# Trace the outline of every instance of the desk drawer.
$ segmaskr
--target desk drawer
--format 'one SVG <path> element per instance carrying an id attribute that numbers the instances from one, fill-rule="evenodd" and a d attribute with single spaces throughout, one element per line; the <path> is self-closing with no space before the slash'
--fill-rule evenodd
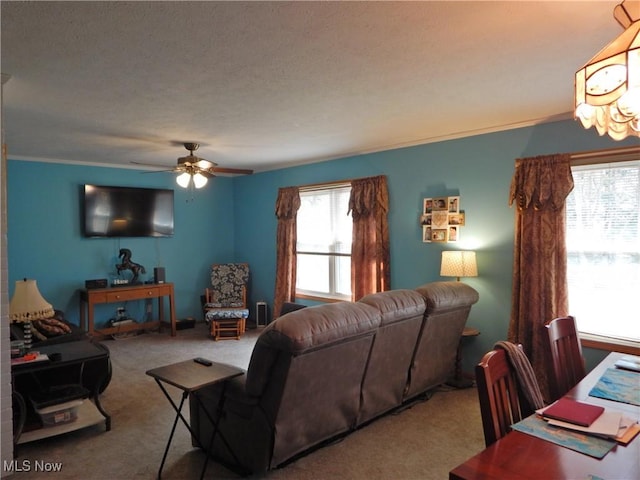
<path id="1" fill-rule="evenodd" d="M 107 294 L 106 302 L 116 302 L 129 300 L 142 299 L 146 297 L 150 298 L 154 298 L 160 296 L 161 294 L 160 290 L 154 286 L 150 286 L 150 287 L 142 289 L 130 290 L 123 290 L 119 291 L 109 292 Z"/>
<path id="2" fill-rule="evenodd" d="M 103 291 L 88 291 L 88 293 L 84 293 L 84 299 L 90 298 L 92 302 L 93 303 L 106 303 L 107 301 L 108 293 Z"/>

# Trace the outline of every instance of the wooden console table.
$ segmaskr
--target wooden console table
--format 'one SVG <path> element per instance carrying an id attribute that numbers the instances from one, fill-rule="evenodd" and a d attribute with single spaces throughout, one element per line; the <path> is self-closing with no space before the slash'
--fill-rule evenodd
<path id="1" fill-rule="evenodd" d="M 174 294 L 174 288 L 172 282 L 162 284 L 151 284 L 131 285 L 97 289 L 85 289 L 80 291 L 80 328 L 85 329 L 86 324 L 89 336 L 97 334 L 108 335 L 146 329 L 161 328 L 165 321 L 163 300 L 165 296 L 169 298 L 169 322 L 171 329 L 171 336 L 176 336 L 176 324 Z M 131 300 L 151 299 L 158 298 L 158 320 L 141 323 L 134 323 L 100 329 L 94 329 L 94 305 L 101 304 L 123 302 Z"/>

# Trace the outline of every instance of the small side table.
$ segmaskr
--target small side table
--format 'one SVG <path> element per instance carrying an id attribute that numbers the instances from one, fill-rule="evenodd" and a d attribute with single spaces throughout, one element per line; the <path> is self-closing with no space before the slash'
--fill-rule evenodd
<path id="1" fill-rule="evenodd" d="M 80 340 L 45 346 L 37 348 L 40 353 L 49 356 L 49 360 L 25 363 L 12 363 L 11 367 L 12 395 L 17 413 L 13 439 L 15 448 L 20 444 L 30 442 L 84 428 L 104 422 L 106 431 L 111 430 L 111 417 L 103 408 L 100 401 L 100 393 L 107 383 L 111 373 L 110 354 L 106 346 L 86 340 Z M 27 403 L 26 399 L 39 392 L 32 387 L 26 388 L 31 382 L 21 383 L 22 378 L 29 378 L 44 391 L 51 391 L 52 399 L 56 399 L 56 389 L 61 378 L 76 379 L 70 381 L 82 390 L 86 388 L 86 395 L 79 394 L 67 399 L 88 398 L 77 410 L 78 417 L 75 421 L 42 428 L 38 422 L 31 422 L 27 413 Z M 90 368 L 95 369 L 97 375 L 94 382 L 88 384 L 83 381 L 83 374 Z M 65 399 L 59 398 L 59 404 Z"/>
<path id="2" fill-rule="evenodd" d="M 464 338 L 477 336 L 481 333 L 478 329 L 470 327 L 464 327 L 457 350 L 456 357 L 454 378 L 447 382 L 447 384 L 456 388 L 468 388 L 473 386 L 473 380 L 464 378 L 462 370 L 462 343 Z"/>
<path id="3" fill-rule="evenodd" d="M 235 454 L 226 440 L 218 430 L 218 425 L 225 399 L 224 390 L 227 380 L 244 374 L 244 370 L 234 366 L 213 362 L 211 366 L 202 365 L 193 360 L 189 360 L 146 371 L 146 375 L 153 377 L 172 406 L 176 414 L 158 473 L 158 480 L 160 478 L 179 418 L 183 422 L 198 444 L 205 451 L 205 459 L 200 478 L 204 477 L 209 458 L 209 452 L 213 444 L 215 436 L 219 433 L 224 443 L 235 458 Z M 184 403 L 189 394 L 193 394 L 213 425 L 213 430 L 208 448 L 205 447 L 202 441 L 194 432 L 189 423 L 181 413 Z M 216 418 L 212 418 L 199 397 L 198 392 L 201 388 L 223 382 L 223 390 L 220 395 Z M 180 403 L 176 405 L 163 384 L 173 385 L 183 391 Z"/>

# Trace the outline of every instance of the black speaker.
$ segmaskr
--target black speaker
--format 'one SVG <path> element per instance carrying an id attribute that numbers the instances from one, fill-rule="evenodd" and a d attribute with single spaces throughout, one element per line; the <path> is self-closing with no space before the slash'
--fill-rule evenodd
<path id="1" fill-rule="evenodd" d="M 155 283 L 160 284 L 161 284 L 165 283 L 165 268 L 163 267 L 157 267 L 155 268 L 154 269 L 154 279 Z"/>
<path id="2" fill-rule="evenodd" d="M 108 283 L 107 279 L 95 279 L 91 280 L 86 280 L 85 283 L 85 288 L 88 289 L 94 289 L 107 288 L 108 284 Z"/>
<path id="3" fill-rule="evenodd" d="M 266 302 L 262 301 L 258 301 L 256 304 L 256 327 L 265 326 L 269 323 L 268 312 L 268 306 Z"/>

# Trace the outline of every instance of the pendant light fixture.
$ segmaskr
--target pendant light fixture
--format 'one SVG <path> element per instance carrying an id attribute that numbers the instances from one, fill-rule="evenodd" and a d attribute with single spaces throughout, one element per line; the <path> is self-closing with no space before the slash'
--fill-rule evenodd
<path id="1" fill-rule="evenodd" d="M 606 134 L 616 140 L 621 140 L 629 136 L 640 136 L 640 0 L 625 0 L 614 8 L 614 17 L 625 30 L 575 74 L 575 118 L 580 119 L 585 129 L 595 126 L 600 136 Z"/>

